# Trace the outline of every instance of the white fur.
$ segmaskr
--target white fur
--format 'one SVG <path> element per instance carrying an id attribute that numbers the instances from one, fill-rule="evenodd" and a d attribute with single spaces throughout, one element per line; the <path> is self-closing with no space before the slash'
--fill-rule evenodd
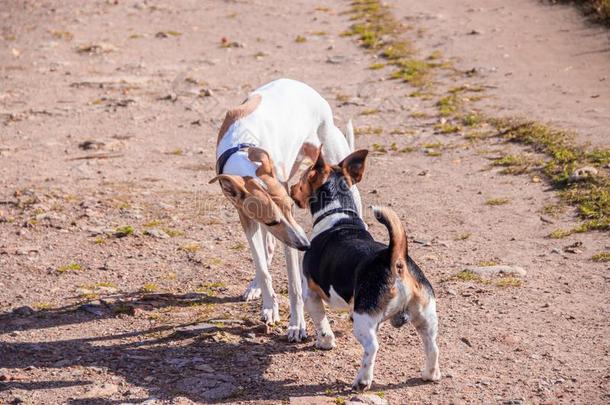
<path id="1" fill-rule="evenodd" d="M 263 86 L 251 93 L 261 95 L 261 101 L 255 110 L 232 124 L 218 144 L 216 157 L 218 157 L 228 149 L 242 143 L 250 143 L 267 151 L 273 160 L 278 179 L 286 184 L 291 174 L 295 173 L 303 158 L 302 147 L 305 142 L 318 146 L 322 145 L 324 156 L 330 164 L 337 164 L 351 152 L 350 145 L 339 129 L 335 126 L 330 105 L 314 89 L 303 83 L 288 79 L 279 79 Z M 257 275 L 244 294 L 244 298 L 252 299 L 262 294 L 263 302 L 262 316 L 266 323 L 279 322 L 278 303 L 273 289 L 266 252 L 269 242 L 263 231 L 264 227 L 253 221 L 243 227 L 252 253 Z M 300 278 L 300 266 L 297 250 L 285 248 L 289 283 L 288 287 L 291 305 L 288 337 L 289 341 L 299 341 L 306 336 L 306 325 L 304 317 Z M 223 174 L 256 177 L 257 164 L 250 161 L 245 151 L 240 151 L 230 157 L 223 170 Z M 361 210 L 359 191 L 354 187 L 353 192 L 360 214 Z M 334 345 L 334 335 L 330 342 Z"/>

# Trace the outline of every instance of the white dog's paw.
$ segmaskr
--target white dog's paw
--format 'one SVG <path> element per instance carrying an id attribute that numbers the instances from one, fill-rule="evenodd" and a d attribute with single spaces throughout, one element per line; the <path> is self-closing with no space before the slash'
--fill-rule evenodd
<path id="1" fill-rule="evenodd" d="M 372 376 L 371 376 L 366 373 L 359 372 L 358 376 L 357 377 L 352 385 L 352 389 L 359 391 L 362 391 L 369 390 L 372 384 Z"/>
<path id="2" fill-rule="evenodd" d="M 288 328 L 287 333 L 287 337 L 289 342 L 302 342 L 300 341 L 307 338 L 306 322 L 302 319 L 299 319 L 296 323 L 292 321 L 292 316 Z"/>
<path id="3" fill-rule="evenodd" d="M 431 370 L 425 369 L 422 370 L 421 375 L 422 380 L 427 381 L 437 381 L 441 380 L 441 374 L 440 369 L 437 367 Z"/>
<path id="4" fill-rule="evenodd" d="M 261 296 L 262 291 L 261 290 L 258 286 L 256 279 L 253 279 L 249 284 L 242 296 L 243 300 L 245 301 L 249 301 L 257 299 Z"/>
<path id="5" fill-rule="evenodd" d="M 279 311 L 279 307 L 277 301 L 274 301 L 271 307 L 267 307 L 263 306 L 261 313 L 261 317 L 265 324 L 270 325 L 277 324 L 280 320 Z"/>
<path id="6" fill-rule="evenodd" d="M 324 350 L 331 350 L 336 347 L 335 338 L 334 334 L 331 332 L 329 333 L 323 334 L 319 333 L 317 336 L 316 343 L 316 348 Z"/>

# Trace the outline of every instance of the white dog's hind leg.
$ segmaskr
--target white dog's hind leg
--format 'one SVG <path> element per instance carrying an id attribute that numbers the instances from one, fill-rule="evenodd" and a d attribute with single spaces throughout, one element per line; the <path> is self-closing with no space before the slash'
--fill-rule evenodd
<path id="1" fill-rule="evenodd" d="M 423 380 L 430 381 L 437 381 L 441 379 L 441 374 L 438 360 L 439 356 L 439 352 L 436 340 L 437 338 L 438 325 L 435 300 L 432 297 L 426 306 L 417 310 L 413 311 L 412 315 L 415 319 L 414 325 L 422 340 L 425 352 L 426 362 L 421 375 Z"/>
<path id="2" fill-rule="evenodd" d="M 364 350 L 361 366 L 356 378 L 353 384 L 353 388 L 357 390 L 366 390 L 370 388 L 373 380 L 374 365 L 379 345 L 376 334 L 380 319 L 367 313 L 353 313 L 353 330 L 356 338 L 362 346 Z"/>
<path id="3" fill-rule="evenodd" d="M 288 277 L 288 289 L 290 301 L 290 317 L 287 335 L 289 342 L 298 342 L 307 337 L 306 324 L 304 316 L 304 312 L 301 283 L 301 275 L 298 251 L 285 245 L 285 253 Z"/>
<path id="4" fill-rule="evenodd" d="M 257 223 L 240 215 L 240 219 L 242 223 L 250 248 L 256 271 L 255 281 L 258 288 L 260 288 L 263 301 L 262 314 L 262 318 L 266 324 L 273 324 L 280 321 L 278 301 L 273 289 L 271 276 L 268 270 L 266 246 L 262 227 Z"/>

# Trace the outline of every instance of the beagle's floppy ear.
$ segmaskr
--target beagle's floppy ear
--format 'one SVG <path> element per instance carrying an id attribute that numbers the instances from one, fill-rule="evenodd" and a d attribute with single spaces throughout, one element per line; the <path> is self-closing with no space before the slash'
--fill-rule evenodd
<path id="1" fill-rule="evenodd" d="M 248 159 L 251 161 L 261 163 L 261 165 L 256 171 L 257 176 L 267 175 L 275 177 L 273 161 L 271 159 L 268 153 L 264 149 L 256 147 L 248 147 Z"/>
<path id="2" fill-rule="evenodd" d="M 222 191 L 231 201 L 235 202 L 244 199 L 247 193 L 245 186 L 245 181 L 241 176 L 220 174 L 209 181 L 209 185 L 217 181 L 220 183 Z"/>
<path id="3" fill-rule="evenodd" d="M 364 174 L 365 166 L 366 159 L 368 154 L 368 150 L 362 149 L 354 152 L 349 155 L 340 162 L 338 166 L 340 167 L 345 177 L 349 178 L 353 184 L 360 182 Z"/>

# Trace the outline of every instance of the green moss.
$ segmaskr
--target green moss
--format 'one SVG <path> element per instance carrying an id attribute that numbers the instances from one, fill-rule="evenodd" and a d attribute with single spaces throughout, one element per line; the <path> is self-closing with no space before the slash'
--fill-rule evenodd
<path id="1" fill-rule="evenodd" d="M 462 101 L 456 93 L 453 93 L 440 99 L 436 104 L 438 108 L 440 115 L 445 117 L 454 115 L 456 113 L 461 109 L 462 105 Z"/>
<path id="2" fill-rule="evenodd" d="M 379 127 L 365 126 L 367 127 L 359 127 L 354 130 L 355 135 L 379 135 L 383 133 L 383 129 Z"/>
<path id="3" fill-rule="evenodd" d="M 361 111 L 360 114 L 361 115 L 365 115 L 363 116 L 370 115 L 374 115 L 379 113 L 380 111 L 380 110 L 376 108 L 371 108 L 373 109 L 366 109 Z"/>
<path id="4" fill-rule="evenodd" d="M 152 283 L 146 283 L 140 288 L 140 292 L 145 293 L 153 293 L 157 291 L 158 291 L 158 287 L 156 284 Z"/>
<path id="5" fill-rule="evenodd" d="M 192 253 L 194 253 L 200 250 L 202 248 L 201 247 L 198 243 L 194 242 L 192 242 L 181 246 L 180 249 L 181 250 L 185 252 Z"/>
<path id="6" fill-rule="evenodd" d="M 494 199 L 489 199 L 485 201 L 485 204 L 491 206 L 498 206 L 508 204 L 510 200 L 506 198 L 492 198 Z"/>
<path id="7" fill-rule="evenodd" d="M 606 251 L 604 252 L 600 252 L 592 256 L 591 260 L 597 262 L 610 262 L 610 252 Z"/>
<path id="8" fill-rule="evenodd" d="M 503 277 L 498 280 L 495 283 L 496 286 L 505 288 L 510 287 L 518 287 L 522 286 L 523 282 L 521 279 L 514 277 Z"/>
<path id="9" fill-rule="evenodd" d="M 395 79 L 399 79 L 409 83 L 415 86 L 423 86 L 427 80 L 427 76 L 431 67 L 428 62 L 414 59 L 409 59 L 405 60 L 402 60 L 396 64 L 399 69 L 390 74 L 390 78 Z"/>
<path id="10" fill-rule="evenodd" d="M 572 230 L 556 229 L 546 236 L 553 239 L 559 239 L 564 238 L 572 234 L 573 232 Z"/>
<path id="11" fill-rule="evenodd" d="M 385 154 L 387 152 L 386 148 L 382 145 L 377 143 L 373 143 L 371 147 L 374 152 Z"/>
<path id="12" fill-rule="evenodd" d="M 440 123 L 435 125 L 434 128 L 440 133 L 444 134 L 455 133 L 461 131 L 462 128 L 458 125 L 453 124 L 449 122 L 444 122 L 446 123 Z"/>
<path id="13" fill-rule="evenodd" d="M 60 274 L 62 274 L 73 271 L 80 271 L 82 270 L 82 266 L 80 264 L 76 263 L 72 263 L 65 265 L 58 268 L 57 271 Z"/>
<path id="14" fill-rule="evenodd" d="M 385 58 L 391 61 L 398 61 L 405 58 L 409 56 L 413 53 L 412 45 L 409 41 L 401 40 L 399 41 L 393 41 L 390 46 L 385 47 L 381 54 Z"/>
<path id="15" fill-rule="evenodd" d="M 122 226 L 115 228 L 114 235 L 117 237 L 123 237 L 134 234 L 134 228 L 130 225 L 125 225 L 127 226 Z"/>
<path id="16" fill-rule="evenodd" d="M 463 270 L 453 277 L 453 279 L 461 281 L 469 282 L 486 283 L 486 280 L 485 280 L 480 276 L 471 271 L 467 270 Z"/>

